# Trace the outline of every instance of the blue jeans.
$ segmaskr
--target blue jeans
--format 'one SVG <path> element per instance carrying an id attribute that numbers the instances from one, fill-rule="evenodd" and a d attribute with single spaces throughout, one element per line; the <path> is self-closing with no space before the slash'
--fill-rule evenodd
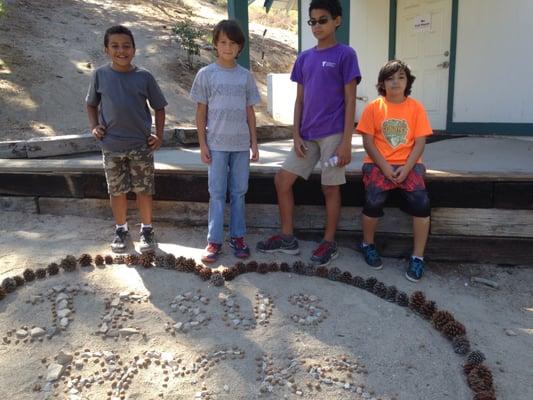
<path id="1" fill-rule="evenodd" d="M 230 237 L 242 237 L 246 234 L 245 213 L 245 195 L 248 189 L 249 167 L 249 151 L 230 152 L 224 151 L 210 151 L 211 157 L 211 162 L 208 168 L 208 188 L 210 196 L 209 206 L 208 229 L 207 241 L 215 243 L 222 244 L 224 237 L 223 225 L 224 221 L 224 210 L 228 190 L 230 195 Z"/>

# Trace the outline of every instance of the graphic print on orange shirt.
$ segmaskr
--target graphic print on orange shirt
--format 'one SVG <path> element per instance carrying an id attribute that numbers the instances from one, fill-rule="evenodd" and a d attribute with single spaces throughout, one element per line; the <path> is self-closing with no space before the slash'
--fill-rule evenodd
<path id="1" fill-rule="evenodd" d="M 394 148 L 401 144 L 407 144 L 407 136 L 409 132 L 409 128 L 406 120 L 400 119 L 389 119 L 383 121 L 382 126 L 382 131 L 384 136 L 390 145 Z"/>

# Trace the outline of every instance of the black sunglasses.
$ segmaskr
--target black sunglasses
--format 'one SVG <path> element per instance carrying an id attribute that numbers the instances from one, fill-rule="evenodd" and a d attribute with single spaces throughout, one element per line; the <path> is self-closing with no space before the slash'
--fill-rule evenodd
<path id="1" fill-rule="evenodd" d="M 307 23 L 310 26 L 315 26 L 316 24 L 323 25 L 329 22 L 330 20 L 330 18 L 326 17 L 322 17 L 317 20 L 313 19 L 308 20 Z"/>

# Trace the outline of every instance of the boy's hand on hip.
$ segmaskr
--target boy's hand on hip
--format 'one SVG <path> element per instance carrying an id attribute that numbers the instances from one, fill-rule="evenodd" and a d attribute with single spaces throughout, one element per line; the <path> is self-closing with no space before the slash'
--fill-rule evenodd
<path id="1" fill-rule="evenodd" d="M 307 148 L 303 140 L 300 136 L 298 136 L 293 138 L 294 142 L 294 148 L 297 156 L 301 158 L 305 158 Z"/>
<path id="2" fill-rule="evenodd" d="M 106 132 L 106 128 L 102 125 L 98 125 L 93 128 L 92 128 L 91 132 L 97 139 L 101 140 L 105 134 Z"/>
<path id="3" fill-rule="evenodd" d="M 206 164 L 210 164 L 211 162 L 211 157 L 210 152 L 207 146 L 200 146 L 200 149 L 201 161 Z"/>
<path id="4" fill-rule="evenodd" d="M 156 150 L 160 148 L 162 144 L 163 139 L 154 134 L 151 134 L 148 138 L 148 144 L 151 150 Z"/>
<path id="5" fill-rule="evenodd" d="M 259 159 L 259 152 L 257 144 L 251 146 L 251 156 L 250 160 L 253 162 L 257 162 Z"/>
<path id="6" fill-rule="evenodd" d="M 394 182 L 398 184 L 401 184 L 407 177 L 410 171 L 404 164 L 403 166 L 399 166 L 393 173 L 394 177 Z"/>
<path id="7" fill-rule="evenodd" d="M 335 153 L 338 157 L 338 161 L 337 166 L 339 167 L 343 167 L 350 163 L 351 161 L 351 143 L 346 144 L 342 143 L 340 144 L 336 150 Z"/>

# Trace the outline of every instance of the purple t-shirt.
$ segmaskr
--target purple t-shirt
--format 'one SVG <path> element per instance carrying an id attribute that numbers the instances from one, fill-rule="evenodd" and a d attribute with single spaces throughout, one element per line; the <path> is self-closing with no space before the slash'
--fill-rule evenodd
<path id="1" fill-rule="evenodd" d="M 291 75 L 291 80 L 303 85 L 304 89 L 303 109 L 300 124 L 300 134 L 303 139 L 310 140 L 316 139 L 339 133 L 344 131 L 345 109 L 344 86 L 355 79 L 358 84 L 361 78 L 357 57 L 355 50 L 344 44 L 339 43 L 334 46 L 326 49 L 320 49 L 312 48 L 301 53 L 295 63 Z"/>

